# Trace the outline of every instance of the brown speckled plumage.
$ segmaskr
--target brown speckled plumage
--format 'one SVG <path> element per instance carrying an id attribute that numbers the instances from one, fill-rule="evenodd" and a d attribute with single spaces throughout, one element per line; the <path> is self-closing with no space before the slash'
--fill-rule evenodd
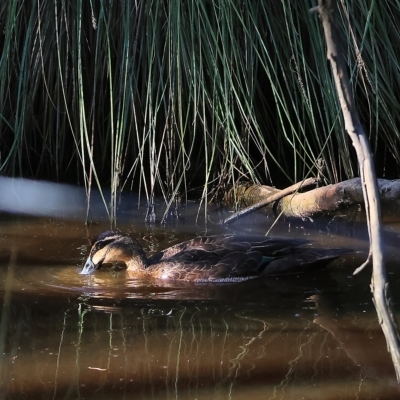
<path id="1" fill-rule="evenodd" d="M 137 240 L 108 230 L 100 235 L 92 247 L 89 256 L 80 274 L 90 274 L 101 268 L 102 264 L 126 263 L 128 277 L 141 278 L 148 277 L 157 279 L 202 282 L 238 282 L 263 276 L 306 272 L 324 266 L 334 259 L 348 251 L 340 249 L 313 249 L 309 247 L 298 247 L 307 243 L 307 240 L 298 239 L 243 235 L 226 235 L 203 237 L 198 237 L 173 246 L 151 256 L 147 257 L 142 247 Z"/>

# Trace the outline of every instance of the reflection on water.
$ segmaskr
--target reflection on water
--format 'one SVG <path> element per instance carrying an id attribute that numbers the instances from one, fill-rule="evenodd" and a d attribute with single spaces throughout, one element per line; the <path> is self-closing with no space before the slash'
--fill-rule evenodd
<path id="1" fill-rule="evenodd" d="M 394 398 L 398 393 L 392 365 L 370 298 L 367 274 L 356 278 L 351 277 L 353 257 L 340 260 L 327 271 L 321 271 L 313 275 L 246 282 L 241 284 L 222 285 L 161 283 L 153 281 L 127 280 L 123 273 L 105 272 L 90 276 L 78 275 L 79 266 L 85 256 L 79 247 L 85 243 L 85 230 L 77 223 L 47 223 L 47 228 L 43 230 L 44 221 L 4 222 L 0 240 L 2 307 L 0 345 L 3 349 L 0 362 L 1 380 L 0 398 L 95 399 L 301 399 L 353 399 Z M 175 231 L 166 239 L 164 229 L 130 228 L 140 230 L 149 251 L 162 247 L 161 242 L 177 242 L 185 239 L 187 234 Z M 16 257 L 10 262 L 11 253 Z"/>

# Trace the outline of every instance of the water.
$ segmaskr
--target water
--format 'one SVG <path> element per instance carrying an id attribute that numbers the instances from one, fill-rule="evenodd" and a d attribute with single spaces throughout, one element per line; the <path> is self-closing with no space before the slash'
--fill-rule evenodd
<path id="1" fill-rule="evenodd" d="M 87 254 L 88 239 L 109 228 L 106 220 L 99 220 L 87 230 L 83 223 L 76 220 L 18 217 L 3 214 L 0 223 L 0 277 L 2 308 L 0 327 L 1 398 L 56 399 L 356 399 L 395 398 L 399 396 L 392 364 L 376 316 L 369 290 L 370 270 L 353 278 L 352 271 L 364 260 L 366 248 L 364 223 L 348 225 L 334 222 L 326 230 L 326 221 L 315 231 L 316 223 L 279 223 L 272 234 L 310 238 L 317 246 L 348 247 L 361 252 L 335 260 L 328 269 L 309 275 L 274 278 L 227 285 L 161 283 L 126 279 L 123 273 L 105 271 L 88 277 L 77 274 Z M 222 227 L 195 221 L 197 206 L 185 212 L 185 219 L 168 226 L 146 226 L 139 211 L 121 218 L 119 228 L 142 239 L 146 251 L 153 252 L 201 233 L 213 234 L 223 232 Z M 386 226 L 388 268 L 395 303 L 399 301 L 398 225 Z M 270 222 L 268 218 L 259 216 L 234 226 L 234 230 L 261 233 Z M 216 211 L 209 216 L 213 222 L 220 218 Z"/>

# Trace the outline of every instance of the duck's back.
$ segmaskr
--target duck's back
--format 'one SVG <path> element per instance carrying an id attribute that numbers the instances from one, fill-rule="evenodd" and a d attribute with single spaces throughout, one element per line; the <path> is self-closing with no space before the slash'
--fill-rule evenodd
<path id="1" fill-rule="evenodd" d="M 236 282 L 269 275 L 303 272 L 305 267 L 308 269 L 321 266 L 343 253 L 331 252 L 325 249 L 315 250 L 308 248 L 297 248 L 309 241 L 299 239 L 258 236 L 228 235 L 198 237 L 171 247 L 150 257 L 148 270 L 154 278 L 164 279 L 181 280 L 203 282 L 211 281 L 216 282 Z"/>

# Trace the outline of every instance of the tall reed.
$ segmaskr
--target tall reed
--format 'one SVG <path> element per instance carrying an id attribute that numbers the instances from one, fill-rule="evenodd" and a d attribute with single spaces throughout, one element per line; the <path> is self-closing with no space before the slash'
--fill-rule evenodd
<path id="1" fill-rule="evenodd" d="M 85 185 L 89 195 L 93 182 L 101 189 L 110 186 L 111 196 L 103 198 L 111 218 L 115 213 L 119 191 L 130 189 L 143 193 L 151 205 L 155 194 L 161 194 L 171 205 L 176 198 L 185 198 L 190 188 L 201 187 L 198 195 L 208 202 L 210 192 L 243 178 L 283 186 L 317 172 L 317 159 L 325 159 L 325 181 L 333 182 L 357 175 L 356 160 L 344 130 L 338 105 L 326 65 L 325 46 L 320 25 L 308 11 L 312 4 L 283 0 L 261 1 L 257 0 L 117 1 L 34 1 L 11 0 L 0 4 L 0 172 L 4 174 L 67 181 Z M 380 176 L 395 177 L 399 171 L 399 102 L 397 94 L 400 88 L 399 35 L 400 5 L 394 1 L 368 3 L 341 0 L 340 5 L 342 21 L 346 33 L 347 57 L 363 123 L 370 136 Z"/>

